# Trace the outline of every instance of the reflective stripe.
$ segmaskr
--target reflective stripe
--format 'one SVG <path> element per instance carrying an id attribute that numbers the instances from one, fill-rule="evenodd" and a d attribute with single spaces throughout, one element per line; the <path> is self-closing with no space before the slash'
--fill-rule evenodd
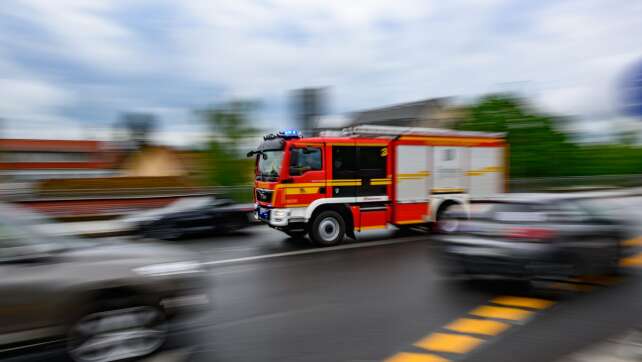
<path id="1" fill-rule="evenodd" d="M 396 224 L 409 224 L 422 223 L 426 222 L 422 219 L 416 219 L 412 220 L 409 220 L 397 221 Z"/>
<path id="2" fill-rule="evenodd" d="M 319 187 L 299 187 L 295 188 L 286 188 L 285 190 L 285 194 L 288 195 L 292 195 L 311 194 L 315 194 L 319 193 Z"/>
<path id="3" fill-rule="evenodd" d="M 466 176 L 480 176 L 491 173 L 501 172 L 503 171 L 503 167 L 499 166 L 489 166 L 480 169 L 474 170 L 470 170 L 466 172 Z"/>

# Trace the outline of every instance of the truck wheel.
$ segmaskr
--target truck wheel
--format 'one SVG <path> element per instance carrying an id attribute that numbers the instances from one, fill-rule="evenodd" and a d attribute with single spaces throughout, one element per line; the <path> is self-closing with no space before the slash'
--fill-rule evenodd
<path id="1" fill-rule="evenodd" d="M 459 220 L 449 217 L 448 213 L 453 207 L 458 204 L 451 204 L 441 207 L 438 211 L 435 222 L 433 224 L 433 232 L 446 234 L 456 232 L 459 228 Z"/>
<path id="2" fill-rule="evenodd" d="M 343 241 L 345 233 L 345 222 L 340 214 L 334 211 L 328 210 L 320 213 L 313 221 L 310 232 L 310 237 L 314 243 L 320 246 L 332 246 L 340 244 Z"/>

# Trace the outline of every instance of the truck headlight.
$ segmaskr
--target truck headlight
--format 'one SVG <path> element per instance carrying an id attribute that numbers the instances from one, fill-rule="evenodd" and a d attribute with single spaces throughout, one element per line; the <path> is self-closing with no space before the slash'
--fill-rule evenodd
<path id="1" fill-rule="evenodd" d="M 276 209 L 272 211 L 272 216 L 276 218 L 283 218 L 288 216 L 289 214 L 289 210 L 283 209 Z"/>
<path id="2" fill-rule="evenodd" d="M 166 276 L 182 274 L 189 274 L 202 272 L 203 270 L 202 264 L 194 261 L 185 261 L 181 262 L 174 262 L 170 263 L 156 264 L 140 267 L 132 270 L 140 275 L 149 276 Z"/>

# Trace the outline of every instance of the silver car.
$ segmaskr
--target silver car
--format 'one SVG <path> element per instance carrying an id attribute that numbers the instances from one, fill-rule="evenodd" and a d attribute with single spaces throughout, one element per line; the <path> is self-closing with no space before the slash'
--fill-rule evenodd
<path id="1" fill-rule="evenodd" d="M 70 356 L 76 361 L 97 362 L 136 358 L 151 354 L 160 349 L 167 339 L 169 327 L 182 316 L 204 310 L 209 304 L 207 281 L 202 265 L 190 252 L 157 244 L 91 241 L 52 236 L 38 230 L 47 221 L 34 214 L 12 206 L 1 204 L 0 212 L 0 352 L 19 349 L 50 342 L 62 343 Z"/>

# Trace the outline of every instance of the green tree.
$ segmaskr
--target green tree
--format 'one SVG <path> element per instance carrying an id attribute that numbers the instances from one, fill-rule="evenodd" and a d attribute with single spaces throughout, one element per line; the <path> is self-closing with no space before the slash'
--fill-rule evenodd
<path id="1" fill-rule="evenodd" d="M 577 146 L 569 141 L 566 135 L 555 128 L 555 119 L 549 116 L 533 112 L 517 98 L 509 95 L 493 95 L 485 97 L 469 108 L 465 119 L 456 125 L 456 129 L 465 130 L 495 132 L 504 132 L 509 146 L 510 163 L 509 168 L 512 177 L 539 177 L 573 175 L 577 170 L 576 154 Z"/>
<path id="2" fill-rule="evenodd" d="M 257 102 L 241 100 L 224 103 L 207 109 L 196 111 L 210 128 L 210 138 L 207 151 L 207 183 L 211 185 L 232 187 L 246 185 L 252 182 L 251 173 L 254 165 L 242 152 L 243 142 L 256 135 L 257 131 L 251 124 L 251 116 L 258 106 Z M 236 190 L 227 195 L 240 201 L 247 201 L 253 196 L 246 191 Z"/>

